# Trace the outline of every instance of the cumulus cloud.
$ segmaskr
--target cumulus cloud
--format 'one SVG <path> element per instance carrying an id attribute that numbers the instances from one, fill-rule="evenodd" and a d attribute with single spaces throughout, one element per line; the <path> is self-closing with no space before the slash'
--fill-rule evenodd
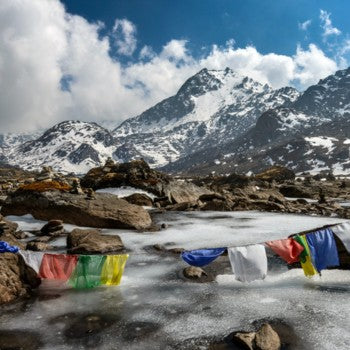
<path id="1" fill-rule="evenodd" d="M 298 24 L 299 29 L 305 31 L 308 29 L 312 22 L 312 20 L 310 19 L 308 20 L 307 20 L 303 22 Z"/>
<path id="2" fill-rule="evenodd" d="M 118 53 L 124 55 L 129 56 L 133 54 L 135 50 L 137 45 L 137 41 L 135 36 L 136 34 L 136 27 L 133 23 L 126 19 L 116 19 L 112 32 L 115 40 L 115 44 L 117 48 Z"/>
<path id="3" fill-rule="evenodd" d="M 341 34 L 341 31 L 337 28 L 332 25 L 332 22 L 330 18 L 331 13 L 329 13 L 326 11 L 321 9 L 320 12 L 321 28 L 322 26 L 323 31 L 322 36 L 323 34 L 324 39 L 332 35 L 334 35 L 336 36 Z"/>
<path id="4" fill-rule="evenodd" d="M 295 55 L 261 54 L 255 47 L 235 48 L 233 40 L 227 42 L 224 47 L 212 46 L 206 54 L 198 58 L 189 52 L 187 40 L 169 40 L 158 53 L 149 46 L 137 47 L 136 26 L 126 19 L 117 19 L 113 29 L 108 35 L 101 36 L 102 23 L 90 23 L 80 16 L 68 14 L 59 0 L 0 0 L 0 7 L 0 103 L 0 132 L 11 131 L 33 130 L 39 127 L 47 127 L 64 120 L 75 119 L 90 121 L 114 120 L 116 126 L 128 117 L 137 115 L 161 100 L 175 93 L 188 78 L 203 68 L 214 69 L 224 69 L 228 67 L 240 73 L 277 88 L 294 83 L 303 88 L 334 72 L 338 67 L 335 61 L 327 57 L 321 49 L 314 45 L 304 49 L 298 47 Z M 138 52 L 139 60 L 121 63 L 118 58 L 112 55 L 114 45 L 120 55 L 129 56 Z"/>

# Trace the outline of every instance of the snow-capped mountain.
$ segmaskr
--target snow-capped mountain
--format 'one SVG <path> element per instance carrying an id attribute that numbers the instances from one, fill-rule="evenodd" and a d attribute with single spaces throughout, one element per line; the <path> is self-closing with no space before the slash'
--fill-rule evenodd
<path id="1" fill-rule="evenodd" d="M 206 149 L 181 158 L 177 162 L 167 165 L 163 170 L 170 171 L 185 171 L 193 173 L 222 173 L 239 172 L 239 173 L 260 171 L 270 165 L 277 164 L 286 166 L 298 172 L 308 171 L 312 173 L 323 170 L 332 170 L 337 174 L 345 174 L 350 173 L 349 149 L 350 141 L 350 126 L 348 120 L 350 116 L 350 68 L 338 72 L 322 80 L 317 84 L 310 87 L 294 102 L 288 107 L 280 107 L 267 111 L 260 116 L 254 126 L 244 134 L 224 144 L 220 144 L 210 149 Z"/>
<path id="2" fill-rule="evenodd" d="M 168 98 L 136 117 L 127 120 L 111 132 L 95 123 L 69 121 L 58 124 L 37 138 L 32 135 L 10 135 L 0 136 L 0 161 L 30 169 L 36 169 L 49 164 L 59 171 L 82 173 L 95 166 L 100 165 L 110 156 L 119 162 L 143 157 L 152 166 L 168 171 L 206 174 L 214 172 L 224 174 L 235 172 L 243 173 L 260 171 L 273 164 L 285 165 L 299 172 L 332 169 L 337 173 L 350 173 L 349 149 L 350 145 L 350 126 L 348 122 L 350 115 L 350 69 L 339 71 L 310 87 L 302 94 L 289 87 L 276 90 L 227 69 L 220 71 L 204 69 L 186 81 L 176 95 Z"/>
<path id="3" fill-rule="evenodd" d="M 319 83 L 308 88 L 296 101 L 293 106 L 298 110 L 302 111 L 307 114 L 316 115 L 320 117 L 343 118 L 350 118 L 350 68 L 338 71 L 333 75 L 331 75 L 319 81 Z"/>
<path id="4" fill-rule="evenodd" d="M 18 165 L 28 170 L 39 169 L 45 165 L 53 166 L 54 170 L 68 172 L 83 173 L 87 171 L 91 168 L 105 162 L 108 157 L 112 157 L 116 142 L 110 132 L 95 123 L 91 123 L 76 121 L 67 121 L 56 125 L 48 130 L 38 138 L 13 147 L 7 154 L 6 159 L 9 164 Z"/>
<path id="5" fill-rule="evenodd" d="M 299 94 L 295 89 L 288 87 L 277 90 L 236 73 L 227 67 L 226 69 L 221 71 L 204 69 L 186 81 L 177 94 L 159 103 L 135 118 L 128 119 L 114 131 L 114 136 L 119 139 L 122 145 L 117 149 L 115 154 L 117 158 L 126 161 L 138 157 L 142 157 L 154 167 L 162 166 L 195 152 L 233 139 L 242 134 L 253 125 L 258 117 L 266 110 L 283 105 L 288 106 L 298 98 Z"/>

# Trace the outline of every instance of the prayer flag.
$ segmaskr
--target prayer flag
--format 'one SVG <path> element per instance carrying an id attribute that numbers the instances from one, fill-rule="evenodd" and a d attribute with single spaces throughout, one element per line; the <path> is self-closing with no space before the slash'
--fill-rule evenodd
<path id="1" fill-rule="evenodd" d="M 302 252 L 303 252 L 304 248 L 304 247 L 297 242 L 291 238 L 287 238 L 287 239 L 278 240 L 266 242 L 266 245 L 269 247 L 289 264 L 299 261 L 299 257 Z"/>
<path id="2" fill-rule="evenodd" d="M 329 267 L 339 266 L 339 260 L 337 248 L 333 233 L 329 228 L 321 230 L 306 235 L 307 242 L 309 247 L 313 263 L 316 268 L 318 272 Z"/>
<path id="3" fill-rule="evenodd" d="M 75 288 L 82 289 L 89 288 L 93 288 L 101 284 L 101 275 L 102 269 L 106 259 L 106 256 L 96 255 L 80 255 L 76 266 L 69 280 L 69 284 Z"/>
<path id="4" fill-rule="evenodd" d="M 30 267 L 38 274 L 42 261 L 44 253 L 42 252 L 38 252 L 23 250 L 19 250 L 19 253 L 23 258 L 27 266 L 28 265 Z"/>
<path id="5" fill-rule="evenodd" d="M 201 267 L 209 264 L 217 258 L 222 254 L 223 254 L 226 249 L 227 248 L 214 248 L 212 249 L 204 249 L 198 250 L 186 251 L 181 254 L 182 259 L 187 263 L 192 266 Z"/>
<path id="6" fill-rule="evenodd" d="M 107 255 L 102 269 L 101 278 L 101 284 L 108 285 L 119 285 L 121 280 L 126 262 L 128 258 L 128 254 L 124 254 L 122 255 Z"/>
<path id="7" fill-rule="evenodd" d="M 300 255 L 300 260 L 301 266 L 305 275 L 305 276 L 310 277 L 318 273 L 312 263 L 311 258 L 309 247 L 305 236 L 303 235 L 297 235 L 292 238 L 295 240 L 301 245 L 305 248 L 304 249 L 303 251 Z"/>
<path id="8" fill-rule="evenodd" d="M 335 226 L 332 226 L 331 229 L 336 236 L 341 240 L 345 247 L 348 252 L 350 253 L 350 222 L 346 222 Z"/>
<path id="9" fill-rule="evenodd" d="M 4 253 L 8 252 L 13 253 L 17 253 L 19 249 L 18 248 L 17 246 L 11 246 L 8 242 L 2 241 L 0 241 L 0 253 Z"/>
<path id="10" fill-rule="evenodd" d="M 255 280 L 261 280 L 265 278 L 267 274 L 267 260 L 266 251 L 264 245 L 258 244 L 241 247 L 234 247 L 228 249 L 229 258 L 232 268 L 234 274 L 236 279 L 242 282 L 251 282 Z"/>
<path id="11" fill-rule="evenodd" d="M 65 282 L 69 279 L 77 263 L 78 258 L 76 255 L 54 254 L 44 254 L 40 268 L 39 273 L 39 277 L 45 279 L 60 280 Z"/>

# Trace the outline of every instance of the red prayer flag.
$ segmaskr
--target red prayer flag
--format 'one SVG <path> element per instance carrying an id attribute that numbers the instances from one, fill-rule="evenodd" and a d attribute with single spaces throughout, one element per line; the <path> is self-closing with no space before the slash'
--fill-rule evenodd
<path id="1" fill-rule="evenodd" d="M 289 264 L 299 261 L 299 257 L 305 248 L 293 239 L 289 238 L 287 239 L 278 240 L 266 242 L 266 245 L 269 247 Z"/>
<path id="2" fill-rule="evenodd" d="M 73 271 L 76 266 L 78 260 L 78 256 L 74 255 L 56 254 L 44 254 L 40 268 L 39 273 L 39 277 L 44 279 L 48 279 L 66 281 L 69 279 Z"/>

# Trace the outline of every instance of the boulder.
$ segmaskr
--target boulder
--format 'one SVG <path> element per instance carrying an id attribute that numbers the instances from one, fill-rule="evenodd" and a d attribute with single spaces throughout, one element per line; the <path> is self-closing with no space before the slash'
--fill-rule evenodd
<path id="1" fill-rule="evenodd" d="M 126 163 L 119 163 L 108 166 L 108 173 L 105 167 L 99 167 L 91 169 L 81 180 L 81 185 L 86 188 L 89 187 L 93 188 L 94 190 L 103 188 L 112 187 L 130 186 L 142 189 L 152 193 L 159 197 L 165 197 L 169 200 L 170 204 L 195 201 L 203 194 L 212 192 L 203 187 L 201 187 L 187 181 L 173 180 L 170 176 L 150 168 L 148 164 L 143 160 L 136 160 Z"/>
<path id="2" fill-rule="evenodd" d="M 118 235 L 101 235 L 100 231 L 98 230 L 89 229 L 85 230 L 81 229 L 74 229 L 67 237 L 67 247 L 69 253 L 84 254 L 95 254 L 99 253 L 103 254 L 109 252 L 115 252 L 123 250 L 124 246 L 121 239 Z"/>
<path id="3" fill-rule="evenodd" d="M 40 279 L 38 279 L 35 272 L 31 268 L 27 267 L 24 261 L 20 255 L 11 253 L 2 253 L 0 256 L 0 304 L 7 303 L 15 300 L 18 298 L 26 296 L 30 294 L 31 289 L 38 287 L 40 283 Z"/>
<path id="4" fill-rule="evenodd" d="M 277 350 L 281 349 L 281 341 L 279 336 L 277 332 L 272 328 L 270 324 L 265 323 L 255 332 L 236 332 L 232 334 L 232 342 L 237 345 L 242 349 L 253 350 Z"/>
<path id="5" fill-rule="evenodd" d="M 278 334 L 277 333 L 269 324 L 266 323 L 262 325 L 262 327 L 256 333 L 255 339 L 255 343 L 256 349 L 261 350 L 279 350 L 281 346 L 281 342 Z"/>
<path id="6" fill-rule="evenodd" d="M 254 350 L 254 341 L 256 333 L 254 332 L 238 332 L 233 335 L 233 342 L 239 346 L 241 347 L 239 348 L 250 350 Z"/>
<path id="7" fill-rule="evenodd" d="M 47 251 L 52 249 L 52 247 L 50 244 L 43 242 L 38 242 L 32 241 L 27 243 L 26 248 L 27 250 L 36 251 Z"/>
<path id="8" fill-rule="evenodd" d="M 273 180 L 278 182 L 281 181 L 290 180 L 294 180 L 295 178 L 295 173 L 291 170 L 285 167 L 281 166 L 274 166 L 262 172 L 255 175 L 255 179 L 265 181 L 272 182 Z"/>
<path id="9" fill-rule="evenodd" d="M 91 169 L 81 180 L 81 185 L 86 188 L 90 187 L 95 190 L 103 188 L 112 187 L 130 186 L 143 189 L 151 192 L 158 196 L 162 195 L 161 187 L 163 183 L 170 180 L 169 176 L 158 171 L 151 169 L 145 161 L 141 159 L 142 160 L 135 160 L 125 163 L 108 164 L 108 166 L 98 167 Z"/>
<path id="10" fill-rule="evenodd" d="M 130 203 L 135 205 L 151 207 L 153 206 L 153 200 L 148 195 L 141 193 L 135 193 L 133 194 L 123 198 L 124 199 Z"/>
<path id="11" fill-rule="evenodd" d="M 279 189 L 280 192 L 286 197 L 299 198 L 297 197 L 306 198 L 313 198 L 312 192 L 307 188 L 301 185 L 297 184 L 293 185 L 282 185 Z"/>
<path id="12" fill-rule="evenodd" d="M 186 267 L 183 271 L 184 276 L 187 278 L 194 279 L 198 279 L 202 277 L 203 275 L 206 276 L 207 276 L 207 274 L 204 270 L 199 267 L 189 266 L 190 267 Z"/>
<path id="13" fill-rule="evenodd" d="M 201 206 L 201 210 L 206 211 L 231 211 L 232 209 L 233 203 L 232 203 L 228 201 L 216 200 L 212 200 L 214 201 L 206 202 L 202 208 Z"/>
<path id="14" fill-rule="evenodd" d="M 178 203 L 189 202 L 194 202 L 198 200 L 201 195 L 212 193 L 204 187 L 200 187 L 194 184 L 184 181 L 177 181 L 173 180 L 166 184 L 164 184 L 162 190 L 165 196 L 168 197 L 169 201 L 174 204 Z"/>
<path id="15" fill-rule="evenodd" d="M 225 196 L 222 195 L 218 193 L 207 193 L 209 194 L 204 194 L 199 197 L 199 200 L 203 202 L 206 202 L 214 200 L 220 200 L 224 201 L 226 200 Z"/>
<path id="16" fill-rule="evenodd" d="M 61 220 L 53 219 L 55 220 L 51 220 L 41 228 L 40 233 L 45 236 L 47 235 L 52 236 L 57 236 L 62 234 L 65 233 L 63 225 L 63 221 Z"/>
<path id="17" fill-rule="evenodd" d="M 124 200 L 117 197 L 117 196 L 105 193 L 99 193 L 95 195 L 95 198 L 88 200 L 82 195 L 71 194 L 67 192 L 53 191 L 48 192 L 26 191 L 20 190 L 10 194 L 0 212 L 4 215 L 21 215 L 30 214 L 36 219 L 48 221 L 53 219 L 80 226 L 84 226 L 108 228 L 143 229 L 151 225 L 152 221 L 148 212 L 139 206 L 133 205 Z"/>
<path id="18" fill-rule="evenodd" d="M 3 234 L 8 234 L 12 235 L 17 231 L 18 225 L 19 224 L 10 221 L 6 219 L 0 214 L 0 235 Z"/>

